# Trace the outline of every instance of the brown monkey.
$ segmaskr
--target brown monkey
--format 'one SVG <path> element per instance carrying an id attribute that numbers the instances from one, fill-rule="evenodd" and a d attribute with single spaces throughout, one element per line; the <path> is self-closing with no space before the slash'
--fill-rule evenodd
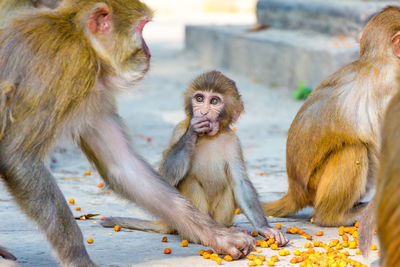
<path id="1" fill-rule="evenodd" d="M 47 7 L 51 8 L 55 8 L 59 3 L 62 0 L 0 0 L 0 11 L 1 25 L 5 25 L 11 17 L 12 17 L 22 13 L 21 12 L 34 8 Z"/>
<path id="2" fill-rule="evenodd" d="M 85 249 L 82 235 L 62 194 L 50 172 L 46 169 L 43 160 L 57 137 L 62 134 L 72 136 L 96 167 L 108 186 L 121 196 L 143 206 L 193 241 L 212 247 L 218 252 L 230 254 L 236 259 L 251 251 L 254 239 L 244 233 L 234 232 L 217 224 L 210 218 L 201 213 L 174 188 L 167 184 L 133 149 L 126 129 L 116 110 L 115 94 L 123 88 L 129 88 L 142 78 L 149 68 L 150 53 L 142 35 L 143 26 L 151 19 L 151 10 L 139 0 L 65 0 L 60 7 L 54 10 L 40 10 L 13 20 L 0 32 L 0 174 L 8 190 L 24 212 L 39 225 L 46 235 L 63 266 L 94 266 Z"/>
<path id="3" fill-rule="evenodd" d="M 234 81 L 228 78 L 218 71 L 211 71 L 202 74 L 193 80 L 185 93 L 185 109 L 187 118 L 178 124 L 174 130 L 169 146 L 163 153 L 163 158 L 159 171 L 161 175 L 170 185 L 174 186 L 203 213 L 208 214 L 219 223 L 231 227 L 235 213 L 235 209 L 239 207 L 262 236 L 275 239 L 279 245 L 285 245 L 288 241 L 279 230 L 272 229 L 265 218 L 255 189 L 247 175 L 240 143 L 238 138 L 229 126 L 238 119 L 244 108 L 238 91 Z M 127 228 L 164 233 L 172 233 L 173 229 L 164 223 L 117 217 L 110 217 L 101 225 L 111 227 L 117 224 Z"/>
<path id="4" fill-rule="evenodd" d="M 380 165 L 378 175 L 378 181 L 375 199 L 376 199 L 377 209 L 372 211 L 374 216 L 376 213 L 376 218 L 378 229 L 378 233 L 381 246 L 381 266 L 388 267 L 399 265 L 400 259 L 400 253 L 399 249 L 400 241 L 400 169 L 399 161 L 400 157 L 400 94 L 397 94 L 390 103 L 386 113 L 385 120 L 382 132 L 382 146 L 380 158 Z M 371 241 L 372 235 L 369 236 Z"/>
<path id="5" fill-rule="evenodd" d="M 391 97 L 397 92 L 398 76 L 400 69 L 400 7 L 389 6 L 376 15 L 365 27 L 360 44 L 360 51 L 358 59 L 331 75 L 312 92 L 299 111 L 289 129 L 287 142 L 286 161 L 289 189 L 286 195 L 280 200 L 262 204 L 266 215 L 285 216 L 294 213 L 306 206 L 313 206 L 316 220 L 320 224 L 330 226 L 351 224 L 365 205 L 359 203 L 367 191 L 374 185 L 377 166 L 378 152 L 380 148 L 380 129 L 384 113 Z"/>

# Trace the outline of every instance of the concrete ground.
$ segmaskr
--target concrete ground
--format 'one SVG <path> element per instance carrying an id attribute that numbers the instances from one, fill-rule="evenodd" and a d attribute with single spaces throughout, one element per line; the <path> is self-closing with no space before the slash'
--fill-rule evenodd
<path id="1" fill-rule="evenodd" d="M 115 233 L 113 229 L 102 228 L 99 223 L 100 216 L 132 216 L 140 218 L 153 218 L 144 211 L 133 204 L 120 199 L 106 189 L 99 189 L 97 185 L 101 179 L 79 151 L 70 147 L 66 151 L 53 154 L 55 161 L 51 164 L 52 170 L 66 199 L 74 198 L 76 203 L 70 207 L 75 216 L 91 213 L 102 214 L 94 220 L 77 221 L 86 239 L 93 238 L 94 244 L 86 244 L 89 253 L 95 262 L 102 266 L 215 266 L 216 263 L 198 256 L 198 252 L 204 246 L 192 244 L 185 248 L 180 246 L 181 240 L 179 236 L 168 236 L 169 243 L 161 243 L 162 235 L 124 230 Z M 137 150 L 156 168 L 161 157 L 161 153 L 168 143 L 174 125 L 184 117 L 182 93 L 193 78 L 209 68 L 198 64 L 198 60 L 193 56 L 183 52 L 183 22 L 214 23 L 225 23 L 229 17 L 218 15 L 213 16 L 179 18 L 160 16 L 146 28 L 147 39 L 152 53 L 152 69 L 144 80 L 130 92 L 124 93 L 119 99 L 120 112 L 129 125 Z M 288 187 L 285 171 L 285 143 L 287 130 L 302 102 L 292 100 L 290 89 L 268 88 L 250 77 L 244 77 L 226 72 L 224 73 L 236 81 L 245 103 L 246 110 L 236 126 L 238 135 L 241 140 L 250 177 L 263 201 L 277 199 L 285 193 Z M 15 254 L 22 266 L 31 267 L 57 266 L 57 263 L 45 238 L 38 230 L 36 225 L 22 214 L 7 192 L 4 186 L 0 184 L 0 244 L 8 248 Z M 294 218 L 273 218 L 269 220 L 273 226 L 279 221 L 284 228 L 296 226 L 313 235 L 317 231 L 324 231 L 325 235 L 316 239 L 327 242 L 338 237 L 338 228 L 322 228 L 310 223 L 312 209 L 306 209 Z M 305 239 L 296 235 L 287 235 L 291 242 L 286 246 L 291 252 L 296 249 L 304 250 Z M 377 266 L 378 259 L 377 252 L 373 251 L 368 259 L 364 259 L 360 256 L 352 256 L 353 259 L 361 261 L 369 266 Z M 243 215 L 235 217 L 235 223 L 251 231 L 251 226 Z M 247 266 L 248 259 L 231 262 L 222 261 L 224 266 Z M 252 24 L 253 17 L 240 15 L 232 21 Z M 288 262 L 291 256 L 281 257 L 275 266 L 296 266 Z M 278 253 L 269 249 L 263 249 L 259 255 L 272 256 Z M 162 254 L 165 247 L 171 248 L 173 252 L 169 255 Z M 88 176 L 84 175 L 85 170 L 92 170 L 92 175 Z M 151 137 L 153 141 L 147 142 L 146 137 Z M 355 255 L 355 250 L 349 250 L 351 255 Z M 81 211 L 76 211 L 75 207 L 81 207 Z"/>

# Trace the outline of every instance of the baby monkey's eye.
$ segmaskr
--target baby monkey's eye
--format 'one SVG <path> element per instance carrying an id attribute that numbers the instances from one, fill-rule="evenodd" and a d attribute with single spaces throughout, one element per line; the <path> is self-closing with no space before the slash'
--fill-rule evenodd
<path id="1" fill-rule="evenodd" d="M 219 98 L 213 97 L 210 102 L 211 104 L 216 105 L 220 102 Z"/>
<path id="2" fill-rule="evenodd" d="M 195 97 L 197 102 L 203 102 L 204 98 L 202 95 L 198 95 Z"/>

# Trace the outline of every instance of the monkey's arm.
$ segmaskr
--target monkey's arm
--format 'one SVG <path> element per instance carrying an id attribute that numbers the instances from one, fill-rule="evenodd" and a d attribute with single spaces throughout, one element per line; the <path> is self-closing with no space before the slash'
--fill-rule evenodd
<path id="1" fill-rule="evenodd" d="M 267 220 L 264 215 L 257 193 L 253 185 L 247 175 L 246 168 L 245 166 L 240 145 L 239 142 L 234 154 L 235 156 L 228 164 L 228 171 L 230 176 L 235 198 L 237 204 L 251 223 L 256 229 L 259 234 L 267 238 L 274 238 L 279 245 L 285 245 L 289 240 L 279 231 L 270 227 Z"/>
<path id="2" fill-rule="evenodd" d="M 171 140 L 169 148 L 163 153 L 163 159 L 160 165 L 159 172 L 160 174 L 170 185 L 175 186 L 185 177 L 190 167 L 191 155 L 196 143 L 197 139 L 197 135 L 186 126 L 187 130 L 185 130 L 185 122 L 182 122 L 175 127 Z"/>
<path id="3" fill-rule="evenodd" d="M 235 233 L 217 224 L 208 216 L 201 213 L 173 187 L 167 184 L 133 149 L 129 141 L 129 137 L 118 114 L 107 114 L 95 123 L 96 127 L 87 126 L 88 128 L 83 131 L 80 138 L 80 146 L 90 160 L 94 163 L 105 182 L 117 193 L 124 198 L 138 203 L 170 225 L 181 234 L 193 242 L 200 243 L 206 246 L 211 246 L 219 252 L 229 254 L 236 258 L 243 257 L 251 251 L 253 239 L 241 233 Z"/>

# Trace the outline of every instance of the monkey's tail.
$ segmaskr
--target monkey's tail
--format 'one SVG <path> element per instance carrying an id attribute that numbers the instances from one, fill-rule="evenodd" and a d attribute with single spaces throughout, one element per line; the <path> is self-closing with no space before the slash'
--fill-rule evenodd
<path id="1" fill-rule="evenodd" d="M 106 219 L 100 223 L 104 228 L 110 228 L 114 227 L 118 225 L 122 228 L 124 228 L 142 231 L 149 232 L 153 232 L 163 234 L 171 234 L 175 233 L 175 230 L 165 223 L 161 221 L 157 221 L 143 220 L 134 218 L 122 217 L 106 217 Z"/>
<path id="2" fill-rule="evenodd" d="M 359 229 L 359 246 L 363 256 L 367 257 L 370 249 L 374 232 L 376 228 L 375 211 L 375 207 L 376 197 L 374 197 L 365 208 L 359 216 L 358 220 L 359 220 L 360 224 Z"/>
<path id="3" fill-rule="evenodd" d="M 305 206 L 303 203 L 302 199 L 293 196 L 293 193 L 289 190 L 282 198 L 276 201 L 268 202 L 263 202 L 261 203 L 264 214 L 268 216 L 283 217 L 292 214 L 296 213 L 299 210 Z"/>

